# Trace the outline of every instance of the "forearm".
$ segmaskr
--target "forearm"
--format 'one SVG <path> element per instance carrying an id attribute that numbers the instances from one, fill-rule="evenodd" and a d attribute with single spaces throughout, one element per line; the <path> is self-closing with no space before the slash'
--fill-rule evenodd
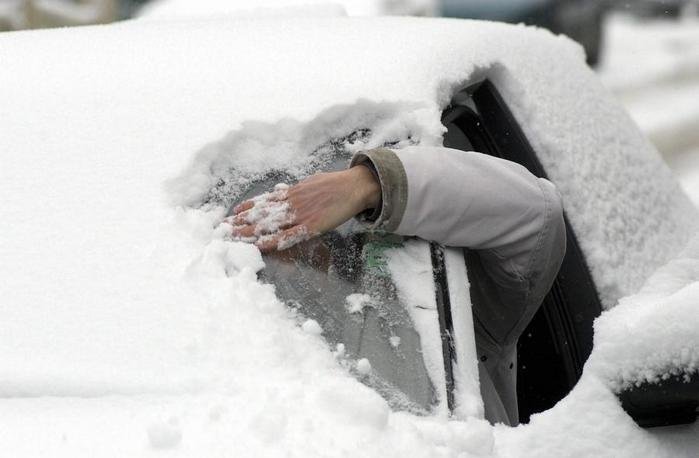
<path id="1" fill-rule="evenodd" d="M 412 147 L 401 150 L 374 150 L 355 156 L 353 163 L 371 160 L 380 177 L 383 196 L 382 211 L 374 227 L 403 235 L 416 236 L 451 246 L 467 247 L 478 250 L 490 250 L 503 259 L 504 268 L 516 275 L 530 277 L 535 266 L 534 257 L 540 254 L 544 256 L 556 256 L 565 242 L 560 198 L 552 184 L 545 180 L 538 179 L 518 164 L 481 154 L 438 147 Z M 547 244 L 560 246 L 543 246 Z"/>

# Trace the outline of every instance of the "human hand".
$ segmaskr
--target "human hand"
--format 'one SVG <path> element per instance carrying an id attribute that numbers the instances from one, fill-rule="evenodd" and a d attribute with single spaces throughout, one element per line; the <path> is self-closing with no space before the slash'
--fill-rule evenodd
<path id="1" fill-rule="evenodd" d="M 293 186 L 277 185 L 273 191 L 243 202 L 234 208 L 234 214 L 225 220 L 233 226 L 232 235 L 240 240 L 252 242 L 263 252 L 283 250 L 296 244 L 334 229 L 364 210 L 378 206 L 381 198 L 381 191 L 379 183 L 369 169 L 363 166 L 357 166 L 342 171 L 316 174 Z"/>

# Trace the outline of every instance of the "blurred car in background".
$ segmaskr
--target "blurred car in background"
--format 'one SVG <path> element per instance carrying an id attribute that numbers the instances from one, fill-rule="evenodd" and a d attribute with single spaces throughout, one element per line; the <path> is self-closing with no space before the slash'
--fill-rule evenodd
<path id="1" fill-rule="evenodd" d="M 689 12 L 693 10 L 696 14 L 699 10 L 699 1 L 695 0 L 638 0 L 632 3 L 621 1 L 615 1 L 614 6 L 619 9 L 630 12 L 638 16 L 645 17 L 664 17 L 677 18 L 685 11 Z"/>
<path id="2" fill-rule="evenodd" d="M 4 31 L 72 26 L 108 23 L 119 19 L 119 0 L 40 0 L 36 1 L 26 0 L 3 0 L 0 4 L 0 32 Z"/>
<path id="3" fill-rule="evenodd" d="M 605 2 L 595 0 L 591 1 L 573 0 L 493 0 L 486 2 L 474 0 L 441 0 L 439 13 L 444 17 L 465 18 L 499 21 L 511 23 L 522 23 L 544 27 L 556 33 L 563 33 L 578 42 L 585 48 L 588 64 L 595 65 L 599 60 L 602 37 L 602 19 L 608 7 Z"/>

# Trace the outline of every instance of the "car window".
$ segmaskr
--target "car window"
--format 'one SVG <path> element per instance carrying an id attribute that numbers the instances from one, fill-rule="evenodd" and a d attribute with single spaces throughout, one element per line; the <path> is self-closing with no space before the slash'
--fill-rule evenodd
<path id="1" fill-rule="evenodd" d="M 323 337 L 335 352 L 340 363 L 362 382 L 374 389 L 386 399 L 391 408 L 426 415 L 435 408 L 439 400 L 431 375 L 427 370 L 420 336 L 408 310 L 416 304 L 408 304 L 398 287 L 389 267 L 390 256 L 405 249 L 406 239 L 397 235 L 363 232 L 356 221 L 351 220 L 336 230 L 283 251 L 263 255 L 266 266 L 260 274 L 261 280 L 275 285 L 277 297 L 298 313 L 301 320 L 313 319 L 321 326 Z M 298 180 L 292 174 L 281 171 L 271 171 L 262 177 L 250 181 L 231 206 L 252 196 L 270 190 L 279 182 L 292 183 Z M 333 160 L 323 166 L 325 170 L 346 167 L 350 154 L 338 154 Z M 435 315 L 433 322 L 437 326 L 433 288 L 430 294 L 431 304 L 418 306 Z M 432 283 L 432 268 L 428 257 L 421 270 L 428 273 L 427 279 Z M 423 244 L 425 252 L 430 253 L 428 243 L 420 241 L 410 241 Z"/>

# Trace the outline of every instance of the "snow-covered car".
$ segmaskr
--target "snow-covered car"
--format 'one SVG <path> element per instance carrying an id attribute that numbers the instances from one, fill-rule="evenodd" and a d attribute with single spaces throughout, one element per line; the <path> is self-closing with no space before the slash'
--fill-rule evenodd
<path id="1" fill-rule="evenodd" d="M 697 8 L 699 8 L 699 3 L 695 0 L 641 0 L 630 4 L 622 2 L 612 2 L 618 9 L 632 12 L 634 14 L 643 17 L 655 17 L 676 18 L 680 16 L 685 10 L 691 13 L 692 11 L 696 14 Z"/>
<path id="2" fill-rule="evenodd" d="M 131 22 L 72 30 L 12 33 L 0 36 L 0 92 L 2 225 L 0 229 L 0 405 L 0 442 L 13 456 L 62 455 L 141 455 L 156 447 L 191 456 L 379 455 L 386 456 L 694 456 L 699 450 L 698 424 L 642 430 L 623 409 L 617 396 L 679 377 L 693 382 L 699 365 L 699 246 L 694 239 L 698 215 L 658 155 L 585 64 L 582 49 L 569 40 L 538 29 L 475 21 L 404 18 L 228 18 Z M 544 306 L 544 333 L 525 337 L 522 347 L 543 348 L 527 339 L 551 338 L 562 357 L 523 356 L 520 373 L 534 372 L 522 394 L 532 412 L 548 407 L 575 385 L 559 403 L 514 429 L 483 420 L 464 253 L 418 240 L 398 240 L 348 231 L 264 259 L 254 246 L 231 240 L 223 219 L 234 201 L 280 181 L 294 181 L 318 170 L 343 166 L 352 152 L 377 146 L 436 145 L 445 142 L 451 146 L 527 158 L 557 185 L 577 244 L 554 292 L 574 306 L 562 311 L 555 301 Z M 536 386 L 545 368 L 561 380 L 556 396 Z M 594 324 L 594 345 L 582 371 L 590 342 L 596 300 L 604 311 Z M 683 405 L 692 401 L 692 391 L 680 397 Z M 440 314 L 448 298 L 451 315 Z"/>

